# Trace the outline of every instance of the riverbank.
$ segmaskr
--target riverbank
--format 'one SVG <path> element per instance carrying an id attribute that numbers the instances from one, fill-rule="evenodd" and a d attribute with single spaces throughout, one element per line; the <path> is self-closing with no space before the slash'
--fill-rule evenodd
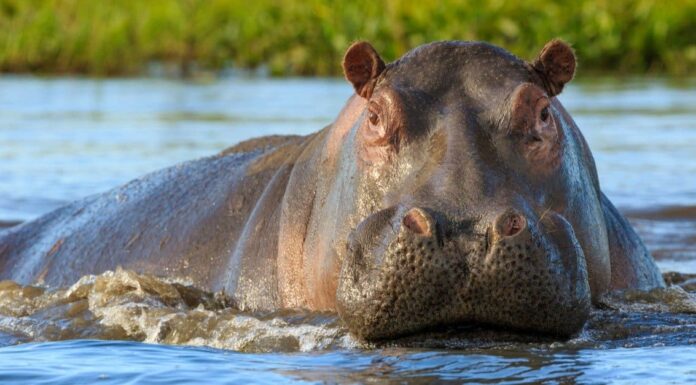
<path id="1" fill-rule="evenodd" d="M 161 67 L 185 75 L 201 70 L 217 70 L 225 68 L 263 68 L 272 75 L 339 75 L 342 55 L 352 40 L 369 39 L 387 60 L 393 60 L 412 48 L 430 41 L 448 39 L 489 41 L 525 58 L 532 58 L 549 38 L 560 37 L 574 44 L 582 72 L 696 74 L 696 45 L 692 38 L 696 33 L 696 0 L 679 0 L 664 2 L 645 0 L 546 2 L 536 0 L 521 2 L 501 2 L 448 0 L 432 3 L 399 1 L 375 2 L 364 0 L 334 4 L 328 0 L 244 1 L 154 0 L 150 1 L 126 0 L 115 2 L 40 0 L 0 0 L 0 72 L 109 75 L 134 75 L 150 71 L 153 63 L 166 63 Z"/>

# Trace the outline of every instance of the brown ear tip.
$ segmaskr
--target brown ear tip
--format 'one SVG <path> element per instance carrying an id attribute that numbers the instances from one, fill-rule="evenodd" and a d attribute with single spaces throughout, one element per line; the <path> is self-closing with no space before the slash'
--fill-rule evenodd
<path id="1" fill-rule="evenodd" d="M 562 40 L 558 39 L 553 39 L 544 46 L 540 55 L 540 61 L 548 68 L 555 68 L 566 74 L 569 74 L 571 79 L 574 72 L 576 63 L 576 59 L 574 51 L 570 45 Z"/>
<path id="2" fill-rule="evenodd" d="M 371 44 L 368 41 L 364 40 L 357 40 L 352 43 L 349 47 L 347 51 L 349 52 L 354 49 L 363 48 L 373 48 Z"/>
<path id="3" fill-rule="evenodd" d="M 365 55 L 365 54 L 372 55 L 377 55 L 377 53 L 373 46 L 367 41 L 356 41 L 350 45 L 346 52 L 344 56 L 344 62 L 349 62 Z"/>
<path id="4" fill-rule="evenodd" d="M 571 51 L 572 53 L 572 49 L 571 45 L 562 39 L 558 38 L 554 38 L 545 44 L 545 48 L 553 48 Z"/>
<path id="5" fill-rule="evenodd" d="M 347 50 L 343 60 L 343 68 L 346 79 L 352 83 L 358 95 L 368 98 L 371 93 L 373 82 L 370 81 L 374 79 L 385 69 L 385 64 L 373 46 L 368 41 L 356 41 Z"/>
<path id="6" fill-rule="evenodd" d="M 576 66 L 576 59 L 575 54 L 571 46 L 567 43 L 560 39 L 554 39 L 545 44 L 533 66 L 540 74 L 544 80 L 545 87 L 551 96 L 555 96 L 562 91 L 564 85 L 574 77 Z"/>

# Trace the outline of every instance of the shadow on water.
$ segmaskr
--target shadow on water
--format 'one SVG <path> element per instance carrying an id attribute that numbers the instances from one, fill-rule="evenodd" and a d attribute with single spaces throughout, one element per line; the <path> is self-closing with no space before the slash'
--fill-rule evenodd
<path id="1" fill-rule="evenodd" d="M 662 271 L 677 271 L 685 273 L 696 273 L 696 206 L 669 206 L 665 207 L 653 207 L 627 210 L 626 214 L 632 224 L 638 232 L 658 264 Z M 696 177 L 693 182 L 696 186 Z"/>

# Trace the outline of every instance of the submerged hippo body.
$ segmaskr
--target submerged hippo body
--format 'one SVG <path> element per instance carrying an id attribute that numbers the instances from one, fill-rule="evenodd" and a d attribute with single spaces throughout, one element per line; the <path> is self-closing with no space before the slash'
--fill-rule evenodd
<path id="1" fill-rule="evenodd" d="M 498 47 L 476 42 L 438 42 L 419 47 L 387 66 L 368 42 L 351 45 L 343 62 L 345 75 L 356 91 L 332 125 L 310 136 L 269 137 L 245 142 L 213 157 L 192 161 L 149 175 L 106 193 L 86 198 L 32 221 L 0 232 L 0 278 L 55 286 L 68 285 L 84 275 L 121 267 L 147 273 L 184 278 L 203 288 L 229 292 L 243 310 L 294 308 L 337 311 L 353 333 L 365 339 L 388 338 L 443 324 L 480 323 L 560 335 L 576 333 L 586 320 L 593 299 L 610 289 L 664 286 L 653 260 L 632 228 L 601 192 L 591 153 L 578 128 L 556 97 L 574 74 L 575 59 L 571 49 L 559 40 L 548 43 L 533 63 L 524 62 Z"/>

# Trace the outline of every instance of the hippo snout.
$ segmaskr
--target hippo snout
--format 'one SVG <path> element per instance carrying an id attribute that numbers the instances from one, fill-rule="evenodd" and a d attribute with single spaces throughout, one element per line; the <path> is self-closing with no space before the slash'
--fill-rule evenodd
<path id="1" fill-rule="evenodd" d="M 472 300 L 474 304 L 471 308 L 473 319 L 483 323 L 562 336 L 571 335 L 581 329 L 588 317 L 591 304 L 589 283 L 583 251 L 576 238 L 572 226 L 560 214 L 547 212 L 534 222 L 518 212 L 512 211 L 501 215 L 495 225 L 492 243 L 485 256 L 472 256 L 470 267 L 470 278 L 462 292 L 463 301 Z"/>
<path id="2" fill-rule="evenodd" d="M 353 334 L 368 340 L 391 338 L 441 325 L 482 324 L 564 336 L 577 332 L 587 319 L 590 307 L 590 293 L 583 253 L 576 239 L 571 225 L 559 214 L 548 212 L 538 218 L 521 210 L 510 209 L 497 216 L 486 226 L 462 226 L 460 221 L 447 220 L 447 216 L 422 207 L 392 207 L 371 215 L 361 222 L 350 236 L 347 255 L 342 265 L 337 293 L 338 312 Z"/>
<path id="3" fill-rule="evenodd" d="M 412 208 L 407 210 L 397 207 L 392 207 L 373 214 L 360 223 L 350 236 L 348 243 L 348 254 L 342 265 L 337 293 L 337 302 L 339 314 L 354 335 L 369 340 L 388 338 L 418 331 L 425 325 L 437 324 L 447 308 L 458 280 L 464 279 L 465 260 L 461 258 L 447 262 L 442 256 L 442 244 L 437 240 L 441 237 L 439 226 L 433 215 L 423 208 Z"/>

